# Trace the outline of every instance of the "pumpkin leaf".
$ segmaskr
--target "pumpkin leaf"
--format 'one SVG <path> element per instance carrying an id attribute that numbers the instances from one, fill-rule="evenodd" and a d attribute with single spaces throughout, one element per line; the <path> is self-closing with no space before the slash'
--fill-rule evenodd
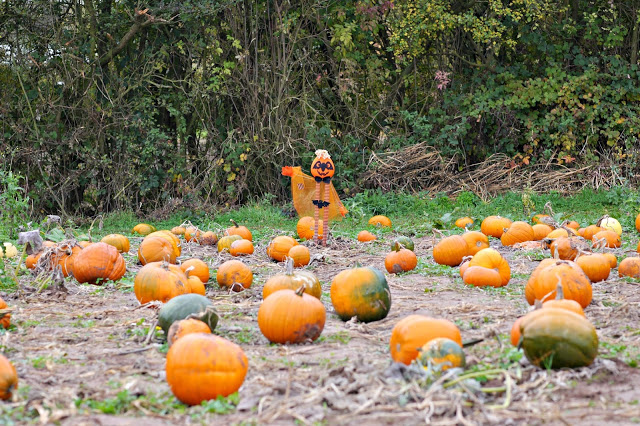
<path id="1" fill-rule="evenodd" d="M 60 228 L 55 228 L 51 230 L 45 235 L 45 239 L 48 240 L 58 243 L 66 239 L 67 238 L 64 231 Z"/>

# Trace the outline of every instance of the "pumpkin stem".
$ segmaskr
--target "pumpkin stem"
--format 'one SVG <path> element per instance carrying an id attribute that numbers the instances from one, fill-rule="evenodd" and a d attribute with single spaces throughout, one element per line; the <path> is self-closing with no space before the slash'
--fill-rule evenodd
<path id="1" fill-rule="evenodd" d="M 191 271 L 195 269 L 195 266 L 191 265 L 193 266 L 188 267 L 184 272 L 187 277 L 188 279 L 190 275 L 190 273 Z"/>
<path id="2" fill-rule="evenodd" d="M 239 226 L 237 222 L 233 219 L 230 219 L 230 221 L 234 226 L 234 227 L 238 228 Z"/>
<path id="3" fill-rule="evenodd" d="M 554 213 L 552 209 L 551 201 L 549 201 L 544 205 L 543 210 L 547 214 L 552 217 L 554 216 Z"/>
<path id="4" fill-rule="evenodd" d="M 295 293 L 299 296 L 302 297 L 304 292 L 305 292 L 305 287 L 303 284 L 301 287 L 297 289 Z"/>
<path id="5" fill-rule="evenodd" d="M 610 217 L 609 215 L 605 214 L 601 218 L 600 217 L 596 223 L 596 226 L 601 227 L 601 224 L 602 222 Z"/>

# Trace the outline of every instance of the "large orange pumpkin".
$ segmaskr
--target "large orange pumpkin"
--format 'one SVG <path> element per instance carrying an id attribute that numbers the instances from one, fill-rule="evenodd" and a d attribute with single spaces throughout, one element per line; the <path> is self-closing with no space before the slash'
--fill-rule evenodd
<path id="1" fill-rule="evenodd" d="M 500 274 L 502 281 L 502 286 L 507 285 L 511 277 L 511 272 L 510 267 L 506 259 L 503 258 L 501 254 L 494 249 L 490 248 L 482 249 L 477 253 L 473 257 L 469 263 L 469 267 L 476 266 L 480 266 L 491 269 L 495 269 Z"/>
<path id="2" fill-rule="evenodd" d="M 512 223 L 509 227 L 501 236 L 501 241 L 504 246 L 511 246 L 515 244 L 528 241 L 532 241 L 534 239 L 535 235 L 534 231 L 531 225 L 523 221 L 517 221 Z"/>
<path id="3" fill-rule="evenodd" d="M 212 246 L 217 244 L 219 240 L 217 234 L 212 231 L 207 231 L 203 233 L 202 233 L 200 237 L 199 238 L 199 243 L 202 245 L 207 245 Z"/>
<path id="4" fill-rule="evenodd" d="M 331 286 L 330 294 L 332 303 L 337 314 L 344 322 L 355 316 L 361 322 L 377 321 L 386 317 L 391 307 L 391 293 L 384 274 L 375 268 L 367 267 L 362 267 L 343 270 L 334 277 Z"/>
<path id="5" fill-rule="evenodd" d="M 206 293 L 206 289 L 203 282 L 195 275 L 191 276 L 188 272 L 186 273 L 187 279 L 187 289 L 188 293 L 193 293 L 198 294 L 204 296 Z"/>
<path id="6" fill-rule="evenodd" d="M 605 256 L 598 253 L 579 256 L 576 260 L 577 263 L 585 273 L 592 283 L 606 280 L 609 276 L 611 268 L 610 260 Z"/>
<path id="7" fill-rule="evenodd" d="M 181 242 L 179 238 L 168 230 L 160 230 L 162 231 L 157 231 L 150 234 L 144 238 L 157 237 L 165 238 L 171 245 L 173 249 L 176 258 L 181 255 Z"/>
<path id="8" fill-rule="evenodd" d="M 174 249 L 171 243 L 165 238 L 157 236 L 146 236 L 140 244 L 138 250 L 138 257 L 139 261 L 143 266 L 149 263 L 154 262 L 165 261 L 171 263 L 176 263 L 176 257 Z"/>
<path id="9" fill-rule="evenodd" d="M 142 304 L 157 300 L 165 303 L 174 297 L 182 294 L 189 293 L 190 288 L 187 277 L 179 266 L 170 264 L 166 262 L 152 262 L 142 267 L 138 272 L 134 280 L 134 292 L 137 299 Z"/>
<path id="10" fill-rule="evenodd" d="M 184 237 L 187 242 L 190 242 L 199 243 L 203 232 L 196 227 L 192 226 L 185 229 Z"/>
<path id="11" fill-rule="evenodd" d="M 499 216 L 490 216 L 485 218 L 481 224 L 481 232 L 488 236 L 492 236 L 496 238 L 500 238 L 504 232 L 504 229 L 509 228 L 512 223 L 510 219 Z"/>
<path id="12" fill-rule="evenodd" d="M 609 230 L 603 230 L 593 235 L 592 239 L 594 247 L 602 247 L 617 248 L 621 246 L 621 241 L 620 236 L 615 231 Z"/>
<path id="13" fill-rule="evenodd" d="M 300 267 L 308 265 L 310 261 L 311 257 L 309 249 L 305 246 L 301 245 L 296 245 L 289 250 L 288 257 L 292 259 L 294 267 Z"/>
<path id="14" fill-rule="evenodd" d="M 481 232 L 475 231 L 469 231 L 462 234 L 462 238 L 467 242 L 468 250 L 467 254 L 473 256 L 479 251 L 485 248 L 489 248 L 489 241 L 487 236 Z"/>
<path id="15" fill-rule="evenodd" d="M 141 223 L 137 225 L 132 229 L 132 234 L 139 234 L 143 236 L 145 236 L 151 233 L 156 231 L 155 227 L 151 225 L 143 223 Z"/>
<path id="16" fill-rule="evenodd" d="M 248 368 L 248 360 L 242 349 L 237 345 L 223 338 L 211 334 L 193 333 L 185 336 L 176 341 L 170 348 L 167 354 L 166 367 L 166 379 L 174 395 L 182 402 L 189 405 L 197 405 L 205 401 L 215 399 L 220 396 L 225 397 L 237 391 L 244 381 Z"/>
<path id="17" fill-rule="evenodd" d="M 419 356 L 418 349 L 430 340 L 440 337 L 446 337 L 462 345 L 462 341 L 459 329 L 454 323 L 445 319 L 437 319 L 421 315 L 409 315 L 398 322 L 393 328 L 390 340 L 390 352 L 393 360 L 408 365 Z"/>
<path id="18" fill-rule="evenodd" d="M 245 239 L 241 239 L 232 242 L 228 252 L 234 257 L 241 256 L 250 255 L 254 253 L 254 248 L 253 243 L 249 240 Z"/>
<path id="19" fill-rule="evenodd" d="M 288 236 L 278 236 L 272 239 L 267 248 L 267 254 L 270 258 L 280 262 L 284 261 L 292 247 L 298 245 L 297 241 L 292 238 Z"/>
<path id="20" fill-rule="evenodd" d="M 200 259 L 193 258 L 185 261 L 181 263 L 180 268 L 186 273 L 189 269 L 189 274 L 197 277 L 204 283 L 208 282 L 210 278 L 210 274 L 209 267 L 207 263 Z"/>
<path id="21" fill-rule="evenodd" d="M 497 269 L 492 269 L 481 266 L 470 266 L 463 272 L 463 281 L 467 284 L 479 287 L 489 286 L 494 287 L 502 287 L 502 278 Z"/>
<path id="22" fill-rule="evenodd" d="M 539 241 L 547 237 L 547 235 L 551 233 L 554 230 L 549 225 L 541 223 L 536 223 L 532 228 L 534 232 L 534 236 L 533 240 L 535 241 Z"/>
<path id="23" fill-rule="evenodd" d="M 626 277 L 640 278 L 640 257 L 627 257 L 621 261 L 618 267 L 619 276 L 621 277 L 628 276 Z"/>
<path id="24" fill-rule="evenodd" d="M 460 264 L 462 260 L 469 252 L 469 248 L 466 240 L 461 235 L 451 235 L 453 236 L 446 237 L 436 244 L 433 250 L 434 261 L 439 264 L 451 266 L 456 266 Z"/>
<path id="25" fill-rule="evenodd" d="M 73 264 L 73 274 L 78 282 L 96 284 L 98 280 L 107 281 L 117 281 L 125 274 L 126 270 L 125 260 L 115 247 L 102 242 L 98 242 L 90 245 L 83 249 L 75 256 L 75 260 Z"/>
<path id="26" fill-rule="evenodd" d="M 398 251 L 392 251 L 388 253 L 385 259 L 385 266 L 386 270 L 390 273 L 397 273 L 410 271 L 414 269 L 417 265 L 418 260 L 414 252 L 408 249 L 403 248 Z"/>
<path id="27" fill-rule="evenodd" d="M 244 263 L 238 260 L 231 260 L 223 263 L 218 269 L 216 278 L 220 287 L 225 287 L 237 292 L 250 288 L 252 283 L 253 277 L 251 269 Z"/>
<path id="28" fill-rule="evenodd" d="M 296 226 L 297 233 L 300 239 L 309 240 L 313 238 L 314 234 L 314 230 L 315 222 L 313 218 L 309 216 L 305 216 L 300 218 Z M 318 228 L 318 237 L 322 239 L 323 233 L 323 221 L 319 219 Z"/>
<path id="29" fill-rule="evenodd" d="M 525 296 L 529 304 L 533 305 L 536 300 L 549 300 L 555 298 L 556 294 L 556 288 L 559 282 L 561 283 L 565 299 L 575 300 L 584 308 L 591 302 L 592 296 L 592 287 L 589 279 L 578 265 L 574 262 L 567 260 L 544 259 L 532 273 L 525 287 Z"/>
<path id="30" fill-rule="evenodd" d="M 373 241 L 377 239 L 377 237 L 369 231 L 363 230 L 358 233 L 357 237 L 358 241 L 363 242 L 368 242 Z"/>

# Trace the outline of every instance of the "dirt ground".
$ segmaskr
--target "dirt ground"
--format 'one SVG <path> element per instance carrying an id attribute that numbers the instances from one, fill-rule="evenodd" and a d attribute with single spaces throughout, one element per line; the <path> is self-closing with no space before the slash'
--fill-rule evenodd
<path id="1" fill-rule="evenodd" d="M 420 264 L 414 273 L 386 277 L 392 292 L 392 307 L 387 319 L 371 323 L 343 322 L 334 314 L 329 297 L 331 279 L 339 270 L 358 264 L 382 269 L 389 242 L 361 243 L 339 239 L 328 249 L 310 249 L 323 257 L 309 267 L 322 279 L 327 320 L 321 339 L 313 344 L 285 346 L 270 345 L 260 332 L 256 321 L 264 281 L 283 267 L 267 259 L 264 245 L 256 244 L 256 254 L 245 259 L 254 269 L 254 285 L 244 293 L 230 294 L 209 281 L 207 296 L 213 300 L 221 316 L 216 333 L 241 345 L 251 363 L 235 409 L 208 409 L 181 406 L 171 395 L 165 380 L 165 350 L 159 337 L 148 345 L 142 344 L 156 311 L 140 307 L 132 291 L 135 256 L 139 239 L 132 239 L 131 255 L 126 256 L 129 270 L 122 283 L 102 287 L 79 285 L 69 278 L 65 283 L 68 293 L 50 292 L 1 295 L 15 310 L 12 320 L 17 329 L 0 336 L 3 351 L 17 366 L 21 390 L 15 400 L 0 406 L 5 421 L 41 423 L 123 425 L 146 424 L 361 424 L 581 424 L 630 424 L 640 422 L 640 369 L 628 366 L 640 362 L 640 286 L 636 283 L 617 279 L 617 270 L 607 282 L 594 284 L 594 297 L 585 314 L 596 326 L 601 344 L 600 355 L 592 366 L 575 370 L 547 371 L 532 366 L 509 343 L 508 333 L 514 320 L 530 309 L 523 297 L 524 283 L 542 254 L 499 247 L 511 264 L 513 277 L 508 286 L 499 290 L 464 286 L 456 270 L 434 265 L 431 254 L 434 238 L 415 239 Z M 431 378 L 423 369 L 403 367 L 391 361 L 388 346 L 391 330 L 402 317 L 416 313 L 445 318 L 458 323 L 465 341 L 484 337 L 484 341 L 465 349 L 468 366 L 464 374 L 477 371 L 482 381 L 469 379 L 455 383 L 453 374 Z M 183 258 L 202 257 L 213 269 L 231 256 L 195 245 L 185 245 Z M 97 403 L 108 401 L 115 407 L 109 410 Z"/>

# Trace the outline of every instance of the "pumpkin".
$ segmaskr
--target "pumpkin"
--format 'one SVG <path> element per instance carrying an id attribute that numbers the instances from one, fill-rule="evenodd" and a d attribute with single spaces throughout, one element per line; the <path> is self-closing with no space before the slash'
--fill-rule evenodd
<path id="1" fill-rule="evenodd" d="M 155 227 L 151 225 L 143 223 L 141 223 L 137 225 L 132 229 L 132 234 L 138 234 L 144 236 L 156 231 Z"/>
<path id="2" fill-rule="evenodd" d="M 0 354 L 0 400 L 9 400 L 12 396 L 13 392 L 18 388 L 18 378 L 16 370 L 14 366 L 4 355 Z"/>
<path id="3" fill-rule="evenodd" d="M 189 334 L 196 333 L 200 333 L 211 334 L 211 330 L 207 324 L 197 319 L 193 318 L 188 319 L 180 320 L 173 323 L 169 329 L 167 340 L 170 347 L 179 339 Z"/>
<path id="4" fill-rule="evenodd" d="M 326 319 L 326 312 L 323 304 L 319 299 L 305 293 L 305 287 L 301 286 L 297 291 L 286 289 L 276 291 L 263 301 L 258 311 L 258 325 L 263 335 L 272 343 L 289 344 L 295 344 L 310 341 L 314 341 L 321 335 Z"/>
<path id="5" fill-rule="evenodd" d="M 310 271 L 294 271 L 292 259 L 288 259 L 285 263 L 285 272 L 280 274 L 275 275 L 269 278 L 263 287 L 263 298 L 267 298 L 271 294 L 279 290 L 284 289 L 296 290 L 303 286 L 305 292 L 310 295 L 320 299 L 322 294 L 322 289 L 321 284 L 316 275 Z"/>
<path id="6" fill-rule="evenodd" d="M 245 239 L 241 239 L 232 242 L 229 248 L 229 253 L 235 257 L 239 256 L 250 255 L 254 253 L 254 248 L 253 243 L 249 240 Z"/>
<path id="7" fill-rule="evenodd" d="M 279 262 L 283 262 L 292 247 L 298 245 L 297 241 L 290 237 L 286 236 L 278 236 L 272 239 L 267 248 L 267 254 L 270 258 Z"/>
<path id="8" fill-rule="evenodd" d="M 330 156 L 326 150 L 316 150 L 315 153 L 316 156 L 312 162 L 311 167 L 311 173 L 313 177 L 321 179 L 330 178 L 334 175 L 335 171 L 335 167 L 333 162 Z"/>
<path id="9" fill-rule="evenodd" d="M 163 305 L 158 312 L 158 324 L 167 336 L 171 325 L 176 321 L 188 318 L 195 318 L 206 323 L 209 327 L 211 331 L 215 330 L 218 320 L 218 315 L 211 300 L 201 295 L 190 293 L 176 296 Z"/>
<path id="10" fill-rule="evenodd" d="M 590 225 L 585 228 L 582 236 L 587 240 L 592 240 L 594 235 L 599 232 L 603 230 L 603 229 L 598 226 L 594 225 Z"/>
<path id="11" fill-rule="evenodd" d="M 101 241 L 113 246 L 118 249 L 119 253 L 128 253 L 130 248 L 130 244 L 129 240 L 126 236 L 119 234 L 109 234 L 101 239 Z"/>
<path id="12" fill-rule="evenodd" d="M 441 371 L 445 371 L 451 368 L 464 368 L 466 364 L 465 354 L 460 344 L 448 338 L 442 337 L 437 337 L 424 344 L 419 350 L 420 354 L 419 359 L 422 365 L 426 367 L 435 367 Z"/>
<path id="13" fill-rule="evenodd" d="M 469 263 L 469 267 L 474 266 L 480 266 L 491 269 L 494 269 L 498 271 L 502 280 L 502 286 L 506 286 L 511 278 L 511 271 L 508 262 L 503 258 L 501 254 L 494 249 L 490 248 L 486 248 L 481 250 L 477 253 L 473 257 Z"/>
<path id="14" fill-rule="evenodd" d="M 159 301 L 165 303 L 176 296 L 190 292 L 190 288 L 187 277 L 179 266 L 170 264 L 166 262 L 151 262 L 142 267 L 137 273 L 134 280 L 134 293 L 141 305 L 153 301 Z"/>
<path id="15" fill-rule="evenodd" d="M 10 325 L 11 316 L 10 312 L 5 314 L 0 314 L 0 324 L 4 329 L 8 329 Z M 2 310 L 8 307 L 7 303 L 0 297 L 0 310 Z"/>
<path id="16" fill-rule="evenodd" d="M 223 252 L 224 251 L 229 251 L 232 243 L 236 241 L 238 241 L 242 239 L 242 237 L 238 235 L 233 235 L 229 236 L 225 236 L 221 238 L 220 239 L 217 244 L 217 249 L 219 253 Z"/>
<path id="17" fill-rule="evenodd" d="M 519 317 L 514 323 L 512 326 L 510 333 L 510 340 L 512 345 L 517 347 L 520 343 L 521 334 L 520 331 L 520 324 L 523 318 L 524 317 Z"/>
<path id="18" fill-rule="evenodd" d="M 402 249 L 398 251 L 390 251 L 385 258 L 385 266 L 386 270 L 390 273 L 397 273 L 410 271 L 414 269 L 417 265 L 417 258 L 414 252 L 408 249 Z"/>
<path id="19" fill-rule="evenodd" d="M 537 214 L 532 217 L 532 223 L 533 225 L 540 224 L 546 224 L 545 222 L 546 218 L 552 219 L 550 215 L 546 214 Z"/>
<path id="20" fill-rule="evenodd" d="M 300 267 L 308 265 L 310 261 L 310 253 L 308 248 L 302 245 L 296 245 L 289 250 L 288 257 L 292 259 L 295 267 Z"/>
<path id="21" fill-rule="evenodd" d="M 622 236 L 622 229 L 619 221 L 614 218 L 605 215 L 595 224 L 604 230 L 609 230 L 615 232 L 618 236 Z"/>
<path id="22" fill-rule="evenodd" d="M 187 293 L 193 293 L 198 294 L 203 296 L 207 293 L 204 285 L 202 281 L 196 275 L 190 275 L 187 271 Z"/>
<path id="23" fill-rule="evenodd" d="M 386 280 L 382 272 L 372 267 L 360 267 L 344 270 L 337 274 L 332 281 L 330 292 L 331 300 L 337 315 L 345 322 L 355 316 L 360 321 L 365 323 L 380 320 L 386 317 L 391 307 L 391 294 Z"/>
<path id="24" fill-rule="evenodd" d="M 544 259 L 532 273 L 525 287 L 525 296 L 529 304 L 533 305 L 536 300 L 542 300 L 553 299 L 556 295 L 556 286 L 561 283 L 565 299 L 576 300 L 584 309 L 591 302 L 592 296 L 592 288 L 589 279 L 578 265 L 574 262 L 567 260 Z"/>
<path id="25" fill-rule="evenodd" d="M 463 259 L 463 263 L 461 263 L 459 271 L 461 279 L 462 277 L 463 279 L 464 274 L 468 268 L 469 267 L 469 263 L 472 257 L 473 256 L 467 256 Z"/>
<path id="26" fill-rule="evenodd" d="M 443 337 L 448 338 L 461 345 L 462 341 L 460 332 L 457 326 L 451 321 L 444 319 L 437 319 L 422 315 L 417 315 L 413 314 L 406 317 L 399 321 L 394 327 L 391 334 L 390 343 L 390 352 L 391 356 L 394 361 L 408 365 L 419 356 L 418 348 L 420 348 L 429 341 L 436 338 Z"/>
<path id="27" fill-rule="evenodd" d="M 467 254 L 473 256 L 479 251 L 485 248 L 489 248 L 489 241 L 487 236 L 481 232 L 475 231 L 466 232 L 460 236 L 466 241 L 468 248 Z"/>
<path id="28" fill-rule="evenodd" d="M 596 357 L 598 350 L 598 339 L 595 328 L 587 319 L 566 309 L 552 308 L 543 308 L 529 313 L 523 318 L 520 324 L 520 330 L 522 338 L 521 346 L 527 359 L 536 366 L 555 369 L 562 368 L 576 368 L 590 365 Z"/>
<path id="29" fill-rule="evenodd" d="M 181 263 L 180 267 L 182 271 L 186 274 L 189 269 L 189 275 L 198 277 L 203 283 L 209 282 L 210 277 L 210 273 L 208 264 L 203 261 L 199 259 L 193 258 L 194 259 L 189 259 Z"/>
<path id="30" fill-rule="evenodd" d="M 233 226 L 228 228 L 225 232 L 225 234 L 230 236 L 233 235 L 237 235 L 246 240 L 252 241 L 252 234 L 250 230 L 245 226 L 241 226 L 236 222 L 232 219 L 231 220 Z"/>
<path id="31" fill-rule="evenodd" d="M 497 269 L 491 269 L 480 266 L 470 266 L 463 272 L 463 281 L 467 284 L 480 287 L 486 286 L 497 287 L 502 287 L 502 278 Z"/>
<path id="32" fill-rule="evenodd" d="M 181 255 L 181 242 L 179 238 L 175 235 L 169 231 L 165 230 L 156 231 L 146 236 L 145 238 L 156 237 L 160 237 L 166 239 L 171 245 L 173 249 L 176 258 Z"/>
<path id="33" fill-rule="evenodd" d="M 73 275 L 79 283 L 85 283 L 96 284 L 98 280 L 107 281 L 117 281 L 125 274 L 126 270 L 125 260 L 115 247 L 99 241 L 88 246 L 75 255 L 75 260 L 73 264 Z"/>
<path id="34" fill-rule="evenodd" d="M 617 261 L 617 257 L 612 253 L 606 252 L 608 253 L 602 253 L 602 255 L 608 259 L 610 263 L 611 269 L 616 268 L 617 264 L 618 265 Z"/>
<path id="35" fill-rule="evenodd" d="M 640 257 L 627 257 L 621 261 L 618 267 L 618 271 L 620 278 L 625 276 L 635 278 L 640 278 Z"/>
<path id="36" fill-rule="evenodd" d="M 315 223 L 314 218 L 309 216 L 305 216 L 300 218 L 296 226 L 297 233 L 300 239 L 309 240 L 313 238 L 314 234 L 314 229 Z M 323 221 L 319 219 L 318 228 L 318 236 L 320 239 L 323 235 Z"/>
<path id="37" fill-rule="evenodd" d="M 391 244 L 391 250 L 394 251 L 398 251 L 402 249 L 407 249 L 413 251 L 414 251 L 414 242 L 408 237 L 404 236 L 400 236 L 396 238 L 395 238 Z"/>
<path id="38" fill-rule="evenodd" d="M 463 237 L 459 235 L 454 235 L 444 238 L 437 243 L 433 250 L 434 261 L 439 264 L 451 266 L 456 266 L 460 264 L 462 260 L 469 252 L 469 248 L 467 243 Z"/>
<path id="39" fill-rule="evenodd" d="M 381 215 L 378 215 L 371 217 L 368 222 L 368 224 L 379 227 L 392 227 L 392 223 L 390 219 L 388 217 Z"/>
<path id="40" fill-rule="evenodd" d="M 509 228 L 513 222 L 510 219 L 499 216 L 489 216 L 482 221 L 481 226 L 481 232 L 488 236 L 492 236 L 497 238 L 501 238 L 505 228 Z"/>
<path id="41" fill-rule="evenodd" d="M 377 239 L 377 237 L 369 231 L 364 230 L 359 232 L 357 236 L 357 240 L 361 242 L 368 242 L 373 241 Z"/>
<path id="42" fill-rule="evenodd" d="M 85 248 L 94 243 L 91 242 L 89 241 L 78 241 L 77 243 L 80 247 Z"/>
<path id="43" fill-rule="evenodd" d="M 25 264 L 28 269 L 34 269 L 42 253 L 43 252 L 36 252 L 38 253 L 33 253 L 27 256 L 25 260 Z"/>
<path id="44" fill-rule="evenodd" d="M 207 231 L 203 233 L 200 235 L 199 240 L 200 245 L 207 245 L 212 246 L 217 244 L 219 239 L 218 238 L 217 234 L 212 231 Z"/>
<path id="45" fill-rule="evenodd" d="M 588 246 L 583 238 L 579 237 L 560 237 L 551 242 L 549 246 L 552 257 L 564 260 L 575 260 L 580 252 L 588 249 Z"/>
<path id="46" fill-rule="evenodd" d="M 143 266 L 152 262 L 165 261 L 171 263 L 176 263 L 176 257 L 174 249 L 170 242 L 166 238 L 150 236 L 143 239 L 138 248 L 138 257 L 139 261 Z"/>
<path id="47" fill-rule="evenodd" d="M 202 231 L 195 227 L 192 226 L 185 229 L 184 237 L 187 242 L 190 242 L 199 243 L 202 235 Z"/>
<path id="48" fill-rule="evenodd" d="M 70 248 L 67 248 L 53 255 L 51 259 L 53 262 L 60 266 L 63 276 L 67 277 L 73 273 L 74 265 L 77 256 L 82 249 L 80 246 L 76 245 Z"/>
<path id="49" fill-rule="evenodd" d="M 620 237 L 616 232 L 609 230 L 603 230 L 593 235 L 592 242 L 593 240 L 593 247 L 602 247 L 617 248 L 621 246 L 621 242 Z"/>
<path id="50" fill-rule="evenodd" d="M 501 241 L 504 246 L 511 246 L 517 243 L 519 243 L 533 240 L 535 235 L 532 226 L 525 222 L 521 221 L 516 221 L 511 224 L 501 237 Z"/>
<path id="51" fill-rule="evenodd" d="M 592 283 L 606 280 L 610 274 L 611 266 L 610 261 L 605 255 L 594 253 L 596 254 L 592 254 L 579 256 L 576 260 L 577 263 L 585 273 Z"/>
<path id="52" fill-rule="evenodd" d="M 253 276 L 251 269 L 244 263 L 238 260 L 231 260 L 223 263 L 218 269 L 216 278 L 220 287 L 224 287 L 232 290 L 238 292 L 251 287 Z"/>
<path id="53" fill-rule="evenodd" d="M 176 226 L 171 229 L 171 232 L 175 235 L 179 236 L 181 235 L 185 236 L 184 235 L 186 231 L 186 227 L 182 226 Z"/>
<path id="54" fill-rule="evenodd" d="M 553 230 L 549 225 L 541 223 L 540 223 L 533 225 L 534 236 L 533 240 L 535 241 L 539 241 L 547 237 Z"/>
<path id="55" fill-rule="evenodd" d="M 18 251 L 16 247 L 11 243 L 7 242 L 4 242 L 0 247 L 0 258 L 6 257 L 7 259 L 15 257 L 18 255 Z"/>
<path id="56" fill-rule="evenodd" d="M 571 235 L 570 234 L 568 230 L 564 228 L 558 228 L 556 229 L 555 229 L 547 235 L 546 239 L 555 239 L 565 237 L 563 238 L 567 238 Z"/>
<path id="57" fill-rule="evenodd" d="M 455 226 L 460 228 L 467 229 L 467 228 L 472 226 L 474 222 L 470 217 L 462 217 L 464 218 L 460 218 L 455 221 Z"/>
<path id="58" fill-rule="evenodd" d="M 579 223 L 576 221 L 568 221 L 570 222 L 566 223 L 566 226 L 575 230 L 578 230 L 580 227 Z"/>
<path id="59" fill-rule="evenodd" d="M 237 345 L 223 338 L 211 334 L 193 333 L 185 336 L 176 341 L 169 349 L 166 360 L 166 379 L 172 392 L 178 400 L 188 405 L 198 405 L 205 401 L 227 396 L 237 391 L 244 381 L 248 368 L 248 360 L 242 349 Z"/>

